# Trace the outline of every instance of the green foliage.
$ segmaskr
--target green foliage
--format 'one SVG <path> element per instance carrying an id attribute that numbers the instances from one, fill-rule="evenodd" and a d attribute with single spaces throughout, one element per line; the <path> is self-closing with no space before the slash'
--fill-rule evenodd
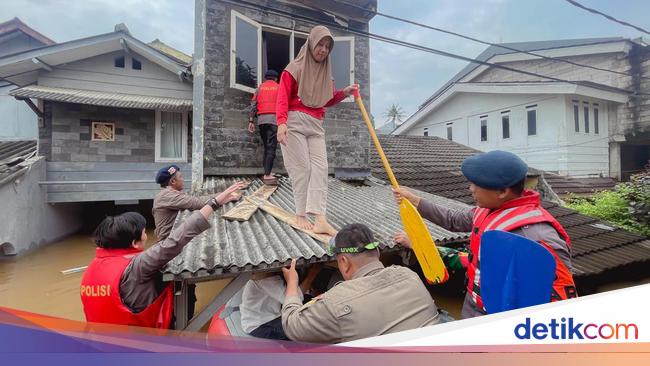
<path id="1" fill-rule="evenodd" d="M 583 214 L 599 218 L 629 231 L 635 232 L 646 236 L 650 236 L 650 186 L 647 179 L 642 179 L 637 177 L 630 182 L 617 185 L 614 191 L 603 191 L 596 194 L 589 198 L 571 197 L 567 200 L 567 207 L 575 210 Z"/>

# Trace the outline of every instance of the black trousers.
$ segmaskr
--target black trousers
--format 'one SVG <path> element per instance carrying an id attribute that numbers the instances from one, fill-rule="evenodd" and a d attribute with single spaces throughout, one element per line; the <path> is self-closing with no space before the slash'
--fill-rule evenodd
<path id="1" fill-rule="evenodd" d="M 265 175 L 269 175 L 272 171 L 274 160 L 276 155 L 277 143 L 277 126 L 272 124 L 262 124 L 258 126 L 260 134 L 263 144 L 264 148 L 263 165 Z"/>
<path id="2" fill-rule="evenodd" d="M 271 339 L 280 340 L 289 340 L 285 334 L 282 325 L 282 321 L 281 316 L 260 326 L 251 332 L 250 335 L 259 338 Z"/>

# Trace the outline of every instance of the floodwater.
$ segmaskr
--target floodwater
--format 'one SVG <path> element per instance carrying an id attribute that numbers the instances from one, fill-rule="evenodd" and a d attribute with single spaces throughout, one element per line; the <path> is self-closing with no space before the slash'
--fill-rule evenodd
<path id="1" fill-rule="evenodd" d="M 60 271 L 88 265 L 94 256 L 96 246 L 89 235 L 80 234 L 71 236 L 59 242 L 53 243 L 22 256 L 4 258 L 0 259 L 0 306 L 74 320 L 85 321 L 79 293 L 79 287 L 83 272 L 64 275 Z M 197 284 L 197 310 L 203 308 L 230 280 L 220 280 Z M 146 230 L 149 238 L 148 245 L 153 245 L 155 236 L 152 230 Z"/>
<path id="2" fill-rule="evenodd" d="M 0 306 L 57 317 L 81 321 L 85 320 L 79 295 L 79 287 L 83 272 L 64 275 L 61 271 L 87 265 L 94 256 L 95 246 L 89 235 L 77 234 L 19 257 L 0 258 Z M 454 318 L 459 319 L 463 300 L 460 294 L 449 291 L 439 291 L 434 288 L 432 294 L 438 306 L 448 311 Z M 197 284 L 197 300 L 196 313 L 203 309 L 215 295 L 217 295 L 230 280 L 217 280 Z M 623 282 L 611 283 L 597 289 L 597 292 L 605 291 L 637 285 L 650 282 L 650 277 L 638 282 Z M 148 229 L 149 245 L 153 245 L 155 236 L 152 231 Z"/>

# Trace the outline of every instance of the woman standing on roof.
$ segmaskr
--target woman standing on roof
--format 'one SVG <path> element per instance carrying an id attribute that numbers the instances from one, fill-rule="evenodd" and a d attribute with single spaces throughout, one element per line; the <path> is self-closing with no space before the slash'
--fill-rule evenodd
<path id="1" fill-rule="evenodd" d="M 325 26 L 316 26 L 311 31 L 307 40 L 296 57 L 285 69 L 281 75 L 277 99 L 276 114 L 278 127 L 277 138 L 280 143 L 285 166 L 292 183 L 298 226 L 304 229 L 312 230 L 316 233 L 335 234 L 335 230 L 328 222 L 326 216 L 327 182 L 328 167 L 323 120 L 326 107 L 334 106 L 350 95 L 353 91 L 358 89 L 358 84 L 351 85 L 341 90 L 335 90 L 329 57 L 334 44 L 333 36 Z M 307 218 L 308 214 L 316 217 L 313 225 Z"/>

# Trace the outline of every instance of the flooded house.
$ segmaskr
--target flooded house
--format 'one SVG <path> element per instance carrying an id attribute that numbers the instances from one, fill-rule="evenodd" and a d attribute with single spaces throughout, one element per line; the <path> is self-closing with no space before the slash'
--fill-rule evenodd
<path id="1" fill-rule="evenodd" d="M 37 164 L 33 165 L 30 172 L 35 178 L 21 182 L 25 185 L 35 183 L 33 195 L 42 198 L 41 205 L 60 208 L 66 212 L 77 211 L 91 203 L 106 202 L 112 205 L 134 205 L 153 198 L 159 188 L 153 181 L 154 172 L 161 166 L 172 162 L 189 169 L 191 158 L 191 143 L 192 80 L 189 60 L 165 51 L 165 45 L 159 41 L 148 44 L 133 37 L 125 25 L 121 24 L 112 32 L 0 56 L 0 77 L 15 86 L 8 94 L 28 106 L 38 121 Z M 13 245 L 17 254 L 37 244 L 51 241 L 63 235 L 52 236 L 48 231 L 35 230 L 33 239 L 18 239 Z M 67 225 L 67 234 L 80 229 L 77 225 Z"/>

